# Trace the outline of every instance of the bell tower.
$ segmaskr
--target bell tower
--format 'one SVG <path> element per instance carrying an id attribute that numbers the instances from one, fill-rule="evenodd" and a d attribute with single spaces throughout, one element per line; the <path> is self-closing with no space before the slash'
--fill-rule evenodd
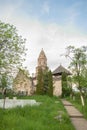
<path id="1" fill-rule="evenodd" d="M 38 66 L 36 68 L 36 76 L 40 67 L 43 71 L 47 69 L 48 68 L 47 65 L 47 59 L 43 49 L 42 49 L 39 55 L 38 60 L 38 64 L 37 62 Z"/>

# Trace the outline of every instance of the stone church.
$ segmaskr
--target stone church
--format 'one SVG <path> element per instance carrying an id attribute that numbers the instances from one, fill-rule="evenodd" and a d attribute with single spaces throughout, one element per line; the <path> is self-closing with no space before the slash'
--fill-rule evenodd
<path id="1" fill-rule="evenodd" d="M 22 95 L 32 95 L 33 93 L 33 86 L 32 88 L 33 84 L 32 86 L 32 79 L 27 75 L 29 74 L 25 74 L 27 73 L 23 70 L 19 69 L 19 71 L 14 80 L 13 85 L 13 90 L 14 92 L 19 94 Z"/>
<path id="2" fill-rule="evenodd" d="M 18 72 L 18 73 L 14 81 L 17 81 L 13 83 L 13 90 L 17 93 L 21 93 L 29 95 L 31 95 L 35 92 L 37 83 L 37 77 L 36 79 L 38 72 L 39 68 L 42 68 L 43 71 L 47 69 L 48 69 L 47 62 L 47 58 L 43 49 L 42 49 L 39 55 L 37 62 L 36 72 L 34 77 L 31 77 L 31 78 L 25 75 L 25 74 L 22 70 Z M 58 67 L 52 72 L 53 76 L 53 87 L 54 85 L 53 91 L 53 95 L 57 96 L 61 96 L 62 92 L 62 87 L 61 76 L 63 72 L 67 73 L 67 75 L 70 75 L 70 72 L 61 65 Z"/>

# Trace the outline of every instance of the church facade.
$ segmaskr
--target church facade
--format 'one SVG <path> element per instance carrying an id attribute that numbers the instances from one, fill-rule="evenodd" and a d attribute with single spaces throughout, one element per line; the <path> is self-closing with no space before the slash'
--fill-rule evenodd
<path id="1" fill-rule="evenodd" d="M 34 90 L 33 91 L 32 81 L 30 77 L 25 73 L 26 72 L 20 69 L 19 70 L 19 71 L 14 80 L 13 85 L 13 90 L 16 94 L 23 95 L 32 95 Z"/>
<path id="2" fill-rule="evenodd" d="M 43 70 L 41 71 L 44 71 L 48 69 L 49 69 L 47 65 L 47 58 L 43 49 L 42 49 L 37 60 L 37 65 L 36 70 L 35 77 L 31 77 L 31 78 L 25 76 L 25 75 L 22 71 L 17 74 L 16 79 L 17 82 L 14 82 L 13 87 L 15 89 L 13 89 L 16 93 L 21 92 L 23 92 L 27 94 L 27 95 L 31 95 L 36 91 L 37 79 L 37 75 L 40 68 Z M 62 83 L 61 78 L 62 72 L 67 72 L 65 73 L 69 74 L 69 71 L 65 69 L 61 64 L 59 67 L 52 72 L 53 76 L 53 95 L 57 96 L 61 96 L 62 94 Z"/>

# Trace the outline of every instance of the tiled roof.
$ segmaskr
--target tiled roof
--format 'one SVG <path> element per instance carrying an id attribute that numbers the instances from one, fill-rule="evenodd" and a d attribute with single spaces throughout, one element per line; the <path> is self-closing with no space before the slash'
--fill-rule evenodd
<path id="1" fill-rule="evenodd" d="M 53 72 L 53 75 L 60 74 L 62 74 L 64 72 L 68 74 L 69 76 L 71 73 L 61 65 L 60 66 L 56 68 Z"/>

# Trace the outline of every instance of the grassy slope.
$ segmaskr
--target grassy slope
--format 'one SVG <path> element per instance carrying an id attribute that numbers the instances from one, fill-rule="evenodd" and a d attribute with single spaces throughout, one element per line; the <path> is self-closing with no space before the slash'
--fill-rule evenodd
<path id="1" fill-rule="evenodd" d="M 67 114 L 61 102 L 57 98 L 53 97 L 52 98 L 45 96 L 34 96 L 29 98 L 36 99 L 36 101 L 42 102 L 40 106 L 26 106 L 22 108 L 21 107 L 17 107 L 12 109 L 8 109 L 4 110 L 0 109 L 0 130 L 75 130 L 71 123 Z M 62 114 L 61 122 L 59 119 L 55 119 L 56 116 L 60 115 L 61 112 Z M 56 100 L 56 104 L 55 102 Z"/>

